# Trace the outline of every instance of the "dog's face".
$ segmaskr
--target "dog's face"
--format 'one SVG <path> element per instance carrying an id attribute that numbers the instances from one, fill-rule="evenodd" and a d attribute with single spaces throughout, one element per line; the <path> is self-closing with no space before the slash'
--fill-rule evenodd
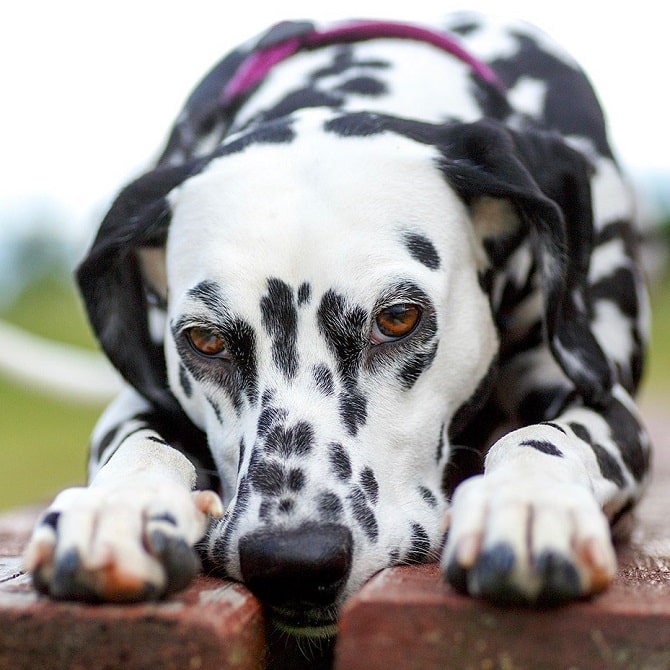
<path id="1" fill-rule="evenodd" d="M 218 568 L 250 585 L 284 617 L 286 627 L 321 627 L 332 622 L 334 607 L 375 572 L 391 564 L 435 559 L 445 501 L 441 480 L 449 452 L 447 433 L 452 416 L 472 395 L 489 368 L 498 345 L 489 302 L 478 280 L 484 257 L 480 242 L 475 238 L 468 210 L 439 171 L 437 149 L 391 132 L 366 137 L 345 137 L 325 130 L 319 114 L 307 113 L 292 125 L 291 141 L 257 143 L 221 156 L 170 193 L 171 219 L 167 248 L 168 315 L 165 346 L 170 387 L 189 417 L 206 432 L 221 478 L 228 515 L 209 535 L 209 557 Z"/>

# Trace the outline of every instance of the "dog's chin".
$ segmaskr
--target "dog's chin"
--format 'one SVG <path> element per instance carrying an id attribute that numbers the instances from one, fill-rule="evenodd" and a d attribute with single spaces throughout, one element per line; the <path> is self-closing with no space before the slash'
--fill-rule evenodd
<path id="1" fill-rule="evenodd" d="M 337 623 L 339 608 L 335 605 L 325 607 L 305 609 L 296 609 L 288 607 L 269 606 L 267 610 L 273 625 L 281 632 L 296 638 L 327 639 L 334 638 L 337 633 Z"/>

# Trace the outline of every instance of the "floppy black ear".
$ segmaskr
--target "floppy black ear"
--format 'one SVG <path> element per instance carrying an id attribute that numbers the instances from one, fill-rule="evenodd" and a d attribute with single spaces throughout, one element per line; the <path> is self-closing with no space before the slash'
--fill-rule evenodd
<path id="1" fill-rule="evenodd" d="M 120 193 L 102 222 L 97 235 L 86 257 L 78 268 L 77 279 L 90 322 L 105 353 L 126 380 L 156 406 L 171 411 L 179 411 L 177 402 L 168 389 L 165 361 L 162 346 L 152 341 L 149 331 L 147 298 L 143 282 L 138 253 L 142 248 L 164 246 L 171 215 L 167 194 L 198 169 L 193 163 L 176 167 L 160 168 L 146 174 L 130 184 Z"/>
<path id="2" fill-rule="evenodd" d="M 591 168 L 585 158 L 554 134 L 539 132 L 514 132 L 495 122 L 482 121 L 474 123 L 449 126 L 442 149 L 445 157 L 443 169 L 450 183 L 474 210 L 495 198 L 512 206 L 514 223 L 484 217 L 479 232 L 494 266 L 503 266 L 512 251 L 526 234 L 530 235 L 536 264 L 541 274 L 547 340 L 554 356 L 587 404 L 598 405 L 606 402 L 611 393 L 613 378 L 610 366 L 590 327 L 589 314 L 591 310 L 587 279 L 590 257 L 593 244 L 593 227 L 590 182 Z"/>

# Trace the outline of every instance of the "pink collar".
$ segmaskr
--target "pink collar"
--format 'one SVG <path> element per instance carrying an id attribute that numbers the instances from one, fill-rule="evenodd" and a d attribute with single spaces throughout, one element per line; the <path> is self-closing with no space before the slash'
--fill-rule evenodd
<path id="1" fill-rule="evenodd" d="M 499 89 L 504 89 L 503 83 L 489 66 L 475 58 L 461 47 L 451 35 L 404 23 L 368 21 L 358 21 L 323 31 L 316 30 L 309 24 L 302 24 L 307 27 L 298 34 L 272 44 L 252 53 L 244 59 L 223 91 L 221 101 L 224 105 L 229 104 L 236 98 L 248 92 L 256 85 L 261 82 L 275 65 L 301 50 L 309 50 L 333 44 L 358 42 L 378 38 L 397 38 L 421 41 L 431 44 L 449 53 L 469 65 L 478 77 Z M 273 30 L 281 32 L 286 24 L 279 24 Z"/>

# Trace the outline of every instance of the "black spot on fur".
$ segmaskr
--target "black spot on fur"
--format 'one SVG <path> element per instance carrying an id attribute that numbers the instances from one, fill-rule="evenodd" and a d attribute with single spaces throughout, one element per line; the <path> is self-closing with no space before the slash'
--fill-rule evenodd
<path id="1" fill-rule="evenodd" d="M 276 497 L 282 493 L 287 483 L 287 475 L 283 466 L 276 461 L 267 459 L 254 460 L 250 465 L 248 474 L 250 482 L 255 490 L 264 495 Z"/>
<path id="2" fill-rule="evenodd" d="M 279 501 L 277 508 L 280 513 L 284 514 L 288 514 L 292 512 L 295 506 L 294 500 L 289 498 L 284 498 Z"/>
<path id="3" fill-rule="evenodd" d="M 317 505 L 320 518 L 324 521 L 329 522 L 338 522 L 341 520 L 343 513 L 343 506 L 341 500 L 335 493 L 329 492 L 324 492 L 318 496 Z"/>
<path id="4" fill-rule="evenodd" d="M 309 303 L 311 299 L 311 288 L 310 284 L 305 282 L 300 285 L 298 289 L 298 306 L 302 306 Z"/>
<path id="5" fill-rule="evenodd" d="M 545 440 L 538 440 L 533 439 L 529 440 L 526 440 L 520 443 L 520 446 L 526 446 L 531 447 L 547 455 L 562 457 L 563 453 L 552 443 Z"/>
<path id="6" fill-rule="evenodd" d="M 272 339 L 272 355 L 274 363 L 288 379 L 294 378 L 298 363 L 298 355 L 296 346 L 297 336 L 297 324 L 298 316 L 293 291 L 289 286 L 279 279 L 268 279 L 268 294 L 262 298 L 260 305 L 263 325 Z"/>
<path id="7" fill-rule="evenodd" d="M 294 426 L 287 428 L 282 425 L 276 426 L 269 431 L 266 439 L 265 446 L 268 453 L 278 455 L 282 458 L 287 458 L 291 456 L 301 457 L 310 452 L 313 446 L 314 439 L 313 428 L 308 422 L 298 422 Z"/>
<path id="8" fill-rule="evenodd" d="M 335 357 L 343 388 L 339 398 L 340 415 L 345 426 L 350 435 L 356 435 L 359 428 L 367 420 L 367 400 L 356 387 L 366 341 L 367 313 L 362 307 L 349 305 L 344 297 L 330 290 L 323 295 L 317 314 L 319 328 Z"/>
<path id="9" fill-rule="evenodd" d="M 370 542 L 376 542 L 378 537 L 378 526 L 374 513 L 367 503 L 365 494 L 361 488 L 354 486 L 350 491 L 347 497 L 350 503 L 354 519 L 359 525 Z"/>
<path id="10" fill-rule="evenodd" d="M 514 36 L 520 47 L 511 51 L 512 55 L 490 62 L 491 66 L 508 90 L 515 86 L 521 76 L 539 80 L 548 85 L 543 106 L 545 126 L 559 131 L 562 136 L 580 136 L 592 139 L 599 154 L 603 156 L 611 157 L 611 152 L 608 144 L 600 106 L 587 80 L 579 70 L 563 62 L 556 56 L 542 49 L 532 37 L 519 34 Z M 565 100 L 571 100 L 570 106 L 565 104 Z"/>
<path id="11" fill-rule="evenodd" d="M 313 368 L 313 376 L 317 387 L 324 395 L 329 396 L 333 394 L 335 390 L 334 382 L 332 373 L 326 365 L 318 365 Z"/>
<path id="12" fill-rule="evenodd" d="M 324 128 L 327 132 L 331 132 L 342 137 L 367 137 L 379 134 L 387 130 L 387 124 L 384 118 L 378 115 L 365 112 L 359 113 L 350 113 L 344 114 L 328 121 L 324 124 Z"/>
<path id="13" fill-rule="evenodd" d="M 319 328 L 336 358 L 339 374 L 346 382 L 353 383 L 357 378 L 366 341 L 367 311 L 361 307 L 349 304 L 343 296 L 329 290 L 323 296 L 317 315 Z"/>
<path id="14" fill-rule="evenodd" d="M 388 92 L 387 86 L 382 82 L 371 77 L 364 76 L 360 76 L 348 80 L 335 89 L 345 93 L 352 93 L 365 96 L 372 97 L 380 96 Z"/>
<path id="15" fill-rule="evenodd" d="M 423 486 L 419 486 L 418 489 L 419 494 L 426 503 L 431 507 L 435 508 L 437 505 L 437 499 L 434 493 L 427 488 Z"/>
<path id="16" fill-rule="evenodd" d="M 119 426 L 116 426 L 111 429 L 107 431 L 98 444 L 97 447 L 98 456 L 101 457 L 107 449 L 117 436 L 119 432 Z"/>
<path id="17" fill-rule="evenodd" d="M 623 488 L 626 484 L 625 478 L 620 466 L 614 458 L 605 448 L 598 444 L 592 444 L 591 446 L 596 457 L 600 471 L 603 477 L 615 483 L 618 487 Z"/>
<path id="18" fill-rule="evenodd" d="M 641 429 L 636 419 L 622 403 L 616 399 L 612 399 L 607 407 L 602 413 L 610 428 L 612 438 L 619 448 L 624 463 L 636 480 L 640 483 L 649 467 L 649 451 L 643 446 Z"/>
<path id="19" fill-rule="evenodd" d="M 545 425 L 550 427 L 566 435 L 566 431 L 559 425 L 555 423 L 546 421 L 548 422 L 541 422 L 540 425 Z"/>
<path id="20" fill-rule="evenodd" d="M 367 399 L 355 388 L 346 389 L 340 394 L 339 403 L 340 416 L 348 433 L 353 436 L 357 434 L 359 427 L 364 424 L 367 418 Z"/>
<path id="21" fill-rule="evenodd" d="M 305 476 L 303 470 L 297 468 L 293 468 L 288 472 L 287 483 L 287 488 L 292 492 L 296 493 L 302 490 L 305 484 Z"/>
<path id="22" fill-rule="evenodd" d="M 193 390 L 192 385 L 189 378 L 186 370 L 181 363 L 179 366 L 179 379 L 180 385 L 184 393 L 187 398 L 191 398 Z"/>
<path id="23" fill-rule="evenodd" d="M 239 482 L 236 495 L 224 520 L 216 522 L 210 530 L 210 535 L 215 534 L 216 538 L 213 542 L 206 557 L 206 567 L 220 573 L 226 574 L 226 559 L 232 536 L 236 529 L 240 519 L 248 509 L 251 490 L 247 477 L 243 476 Z M 223 533 L 219 532 L 223 527 Z"/>
<path id="24" fill-rule="evenodd" d="M 254 144 L 286 144 L 292 142 L 295 137 L 295 133 L 292 127 L 292 119 L 284 117 L 285 118 L 276 118 L 267 122 L 257 126 L 238 137 L 216 149 L 212 154 L 212 158 L 216 158 L 230 155 L 242 152 Z"/>
<path id="25" fill-rule="evenodd" d="M 428 369 L 434 361 L 438 348 L 438 343 L 436 342 L 427 350 L 418 352 L 412 355 L 409 359 L 403 366 L 400 372 L 400 376 L 404 389 L 409 390 L 414 385 L 422 373 Z"/>
<path id="26" fill-rule="evenodd" d="M 573 421 L 569 426 L 576 436 L 583 441 L 591 446 L 597 459 L 600 471 L 603 477 L 613 482 L 620 487 L 625 486 L 625 479 L 620 466 L 611 454 L 603 447 L 595 443 L 588 429 L 583 425 Z"/>
<path id="27" fill-rule="evenodd" d="M 435 270 L 439 268 L 441 263 L 439 254 L 431 241 L 426 237 L 418 233 L 408 232 L 403 237 L 405 245 L 413 258 L 430 269 Z"/>
<path id="28" fill-rule="evenodd" d="M 286 420 L 288 413 L 286 409 L 274 407 L 275 406 L 267 405 L 261 411 L 257 424 L 257 435 L 260 437 L 265 437 L 271 429 L 275 427 L 278 423 L 282 423 Z"/>
<path id="29" fill-rule="evenodd" d="M 445 445 L 444 436 L 444 425 L 441 425 L 436 451 L 436 463 L 440 463 L 443 457 L 444 453 L 444 443 Z"/>
<path id="30" fill-rule="evenodd" d="M 329 458 L 330 462 L 337 477 L 342 480 L 345 481 L 349 480 L 352 474 L 351 461 L 344 447 L 339 443 L 333 443 L 330 445 Z"/>
<path id="31" fill-rule="evenodd" d="M 417 564 L 426 562 L 430 558 L 431 550 L 429 537 L 425 529 L 419 523 L 411 523 L 411 542 L 410 547 L 405 557 L 405 562 L 409 564 Z"/>
<path id="32" fill-rule="evenodd" d="M 360 479 L 361 485 L 371 503 L 375 505 L 378 499 L 379 488 L 378 483 L 373 471 L 370 467 L 365 467 L 360 475 Z"/>

